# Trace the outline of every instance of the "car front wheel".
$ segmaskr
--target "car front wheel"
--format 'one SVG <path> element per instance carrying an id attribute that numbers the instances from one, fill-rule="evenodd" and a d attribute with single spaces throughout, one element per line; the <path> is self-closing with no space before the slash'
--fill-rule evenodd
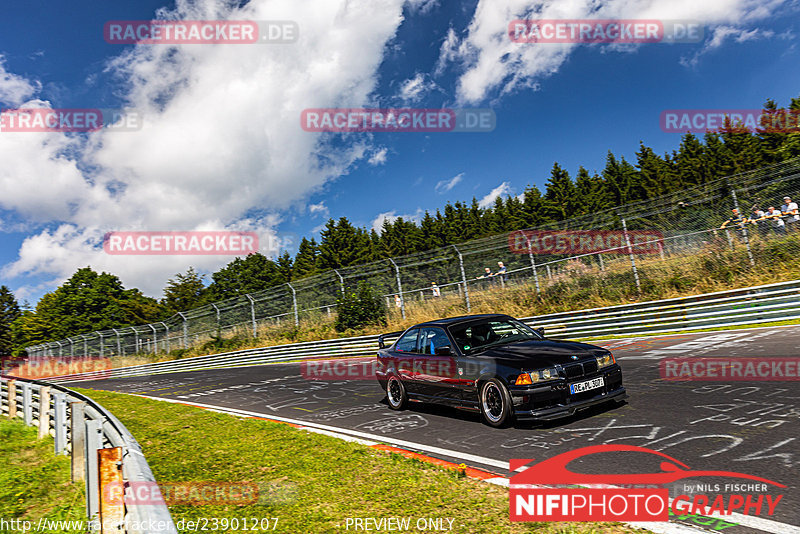
<path id="1" fill-rule="evenodd" d="M 481 388 L 480 395 L 480 406 L 481 412 L 486 423 L 494 427 L 500 427 L 504 426 L 511 421 L 512 417 L 511 407 L 512 403 L 510 395 L 507 389 L 500 380 L 493 378 L 484 383 Z"/>
<path id="2" fill-rule="evenodd" d="M 390 376 L 386 385 L 386 393 L 389 407 L 394 410 L 401 410 L 405 408 L 408 400 L 407 394 L 404 386 L 398 377 L 394 376 Z"/>

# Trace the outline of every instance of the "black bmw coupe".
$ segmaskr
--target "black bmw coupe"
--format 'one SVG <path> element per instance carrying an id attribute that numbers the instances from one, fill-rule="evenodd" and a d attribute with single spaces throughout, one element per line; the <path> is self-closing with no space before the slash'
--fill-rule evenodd
<path id="1" fill-rule="evenodd" d="M 380 336 L 376 377 L 387 395 L 388 406 L 396 410 L 402 410 L 409 400 L 444 404 L 481 413 L 487 424 L 497 427 L 503 426 L 515 419 L 549 420 L 569 416 L 596 404 L 614 401 L 621 403 L 627 396 L 622 383 L 622 371 L 609 350 L 589 344 L 546 339 L 542 329 L 534 329 L 507 315 L 492 314 L 464 316 L 420 323 L 404 331 Z M 383 340 L 388 337 L 397 337 L 396 341 L 388 347 Z"/>

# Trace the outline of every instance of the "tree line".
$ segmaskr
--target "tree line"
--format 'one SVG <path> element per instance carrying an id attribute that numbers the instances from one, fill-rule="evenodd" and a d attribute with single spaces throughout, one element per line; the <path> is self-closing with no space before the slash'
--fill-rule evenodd
<path id="1" fill-rule="evenodd" d="M 126 289 L 115 274 L 94 272 L 90 267 L 82 268 L 57 289 L 44 295 L 34 310 L 22 308 L 6 286 L 0 287 L 0 354 L 7 354 L 16 348 L 99 330 L 160 321 L 176 313 L 208 303 L 256 292 L 326 271 L 460 243 L 468 240 L 556 222 L 679 191 L 729 176 L 800 156 L 800 132 L 782 133 L 760 130 L 753 132 L 727 121 L 721 131 L 705 133 L 701 138 L 690 133 L 684 134 L 676 150 L 660 155 L 641 141 L 632 161 L 608 151 L 604 168 L 599 172 L 590 172 L 581 165 L 573 176 L 556 161 L 542 190 L 530 184 L 520 196 L 497 197 L 491 207 L 482 208 L 476 198 L 469 202 L 447 202 L 443 208 L 425 212 L 418 222 L 401 218 L 384 221 L 380 232 L 354 225 L 345 217 L 328 220 L 318 239 L 303 237 L 293 258 L 287 251 L 274 260 L 259 253 L 235 259 L 207 278 L 191 268 L 167 281 L 162 300 L 146 297 L 137 289 Z M 768 99 L 763 108 L 776 114 L 788 111 Z M 791 100 L 788 112 L 800 111 L 799 97 Z"/>

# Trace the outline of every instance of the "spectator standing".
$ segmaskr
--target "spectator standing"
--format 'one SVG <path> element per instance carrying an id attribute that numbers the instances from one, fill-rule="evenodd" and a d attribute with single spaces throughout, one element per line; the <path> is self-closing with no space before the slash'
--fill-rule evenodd
<path id="1" fill-rule="evenodd" d="M 721 225 L 719 229 L 723 229 L 732 224 L 742 228 L 747 221 L 747 219 L 740 214 L 738 208 L 732 208 L 732 216 Z"/>
<path id="2" fill-rule="evenodd" d="M 772 227 L 775 232 L 779 234 L 785 234 L 786 232 L 785 224 L 782 217 L 782 213 L 775 208 L 775 207 L 770 206 L 764 218 L 773 220 Z"/>
<path id="3" fill-rule="evenodd" d="M 757 227 L 759 235 L 764 236 L 769 230 L 768 225 L 765 221 L 766 212 L 757 207 L 753 207 L 753 215 L 748 222 L 750 222 Z M 759 223 L 763 222 L 763 224 Z"/>
<path id="4" fill-rule="evenodd" d="M 781 207 L 781 212 L 786 218 L 785 222 L 786 222 L 787 229 L 797 231 L 798 229 L 798 223 L 800 223 L 800 212 L 798 209 L 798 203 L 792 202 L 790 197 L 787 196 L 783 198 L 784 203 Z"/>
<path id="5" fill-rule="evenodd" d="M 431 288 L 433 297 L 440 297 L 441 295 L 440 289 L 436 283 L 435 282 L 431 282 Z"/>
<path id="6" fill-rule="evenodd" d="M 500 276 L 503 283 L 507 282 L 507 269 L 502 261 L 498 261 L 498 271 L 493 275 L 496 276 Z"/>

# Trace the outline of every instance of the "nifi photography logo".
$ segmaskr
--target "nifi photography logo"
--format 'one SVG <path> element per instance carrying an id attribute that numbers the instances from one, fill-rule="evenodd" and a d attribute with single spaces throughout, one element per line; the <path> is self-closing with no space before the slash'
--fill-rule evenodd
<path id="1" fill-rule="evenodd" d="M 757 476 L 729 471 L 694 470 L 678 460 L 661 452 L 637 446 L 606 444 L 577 449 L 534 464 L 532 460 L 511 460 L 511 471 L 520 471 L 510 479 L 510 520 L 515 521 L 669 521 L 670 510 L 681 513 L 704 515 L 718 513 L 724 516 L 736 513 L 759 516 L 772 516 L 783 496 L 766 493 L 767 487 L 786 488 L 783 484 Z M 604 453 L 615 453 L 615 461 L 610 466 L 629 465 L 619 455 L 654 455 L 660 463 L 658 472 L 591 474 L 574 472 L 566 467 L 573 462 L 578 463 Z M 683 479 L 700 477 L 739 479 L 760 484 L 707 484 L 708 493 L 683 494 L 671 499 L 667 485 Z M 745 493 L 754 489 L 764 491 L 760 493 Z"/>

